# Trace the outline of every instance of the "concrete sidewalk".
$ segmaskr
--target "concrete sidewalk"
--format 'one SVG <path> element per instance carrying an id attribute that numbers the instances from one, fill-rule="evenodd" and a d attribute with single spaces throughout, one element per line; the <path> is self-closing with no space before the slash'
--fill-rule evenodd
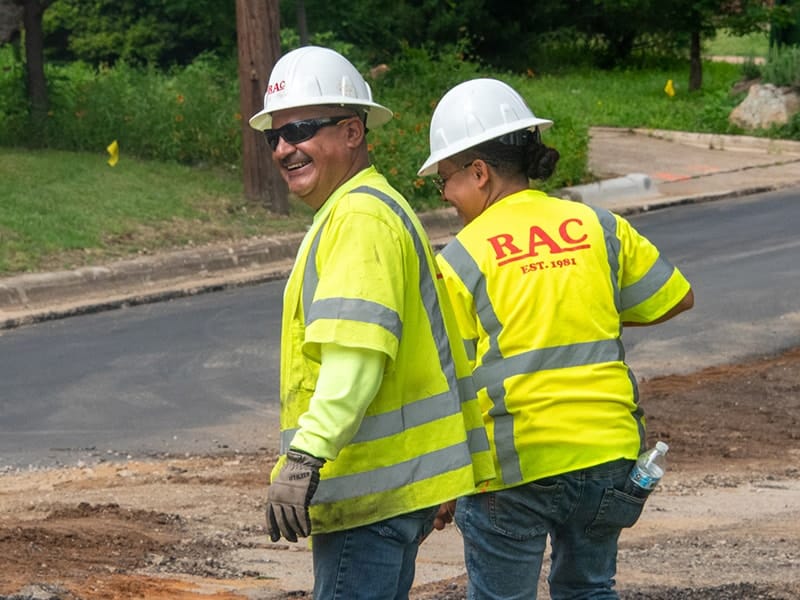
<path id="1" fill-rule="evenodd" d="M 741 136 L 702 134 L 651 129 L 622 129 L 597 127 L 590 130 L 589 167 L 599 183 L 564 189 L 562 196 L 605 207 L 621 214 L 631 214 L 668 206 L 764 192 L 798 185 L 800 181 L 800 142 Z"/>
<path id="2" fill-rule="evenodd" d="M 624 215 L 671 206 L 756 193 L 800 185 L 800 143 L 742 136 L 710 135 L 659 130 L 600 128 L 590 130 L 589 167 L 597 183 L 565 188 L 556 195 L 603 207 Z M 287 275 L 303 234 L 250 239 L 240 243 L 208 246 L 67 271 L 21 275 L 0 280 L 0 330 L 50 319 L 156 301 L 281 278 Z M 422 222 L 436 247 L 445 243 L 462 227 L 454 210 L 446 208 L 421 215 Z"/>

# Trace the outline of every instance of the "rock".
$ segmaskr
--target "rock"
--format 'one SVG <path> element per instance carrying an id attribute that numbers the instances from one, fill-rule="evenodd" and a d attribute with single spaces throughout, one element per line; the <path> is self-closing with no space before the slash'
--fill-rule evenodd
<path id="1" fill-rule="evenodd" d="M 755 85 L 760 84 L 760 77 L 755 79 L 744 79 L 739 81 L 734 84 L 729 92 L 729 96 L 737 96 L 743 93 L 748 92 L 751 87 Z"/>
<path id="2" fill-rule="evenodd" d="M 790 87 L 778 87 L 772 84 L 757 84 L 750 87 L 747 96 L 743 102 L 733 110 L 729 116 L 729 121 L 735 125 L 748 130 L 767 129 L 774 125 L 783 125 L 789 122 L 793 115 L 800 112 L 800 95 Z"/>
<path id="3" fill-rule="evenodd" d="M 25 587 L 17 594 L 10 596 L 8 600 L 57 600 L 68 597 L 69 591 L 57 585 L 32 584 Z"/>

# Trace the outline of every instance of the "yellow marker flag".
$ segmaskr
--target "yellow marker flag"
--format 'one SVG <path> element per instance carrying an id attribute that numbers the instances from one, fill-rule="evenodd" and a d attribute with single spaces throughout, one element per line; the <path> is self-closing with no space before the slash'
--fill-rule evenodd
<path id="1" fill-rule="evenodd" d="M 665 86 L 664 91 L 668 96 L 673 97 L 675 94 L 675 90 L 673 84 L 673 83 L 672 79 L 668 80 Z"/>
<path id="2" fill-rule="evenodd" d="M 119 148 L 118 143 L 115 139 L 112 143 L 107 146 L 107 151 L 110 156 L 108 163 L 111 167 L 115 166 L 119 160 Z"/>

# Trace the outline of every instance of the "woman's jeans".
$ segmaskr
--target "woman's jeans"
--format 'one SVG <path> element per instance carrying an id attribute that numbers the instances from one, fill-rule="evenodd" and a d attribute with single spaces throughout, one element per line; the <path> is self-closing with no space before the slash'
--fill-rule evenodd
<path id="1" fill-rule="evenodd" d="M 435 506 L 357 528 L 324 534 L 312 535 L 312 547 L 315 578 L 313 596 L 314 600 L 406 600 L 415 576 L 415 565 L 419 544 L 433 530 L 433 521 L 439 506 Z"/>
<path id="2" fill-rule="evenodd" d="M 535 600 L 547 537 L 551 537 L 552 561 L 548 579 L 552 600 L 575 600 L 618 599 L 614 590 L 618 539 L 621 529 L 632 526 L 640 516 L 645 501 L 621 492 L 634 461 L 621 459 L 583 470 L 546 478 L 501 491 L 473 495 L 458 499 L 455 520 L 463 535 L 465 548 L 465 560 L 469 578 L 467 599 L 472 600 Z"/>

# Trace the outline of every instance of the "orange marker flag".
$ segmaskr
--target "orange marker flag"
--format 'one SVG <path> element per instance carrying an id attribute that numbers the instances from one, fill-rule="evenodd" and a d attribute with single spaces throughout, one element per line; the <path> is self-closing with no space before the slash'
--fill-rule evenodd
<path id="1" fill-rule="evenodd" d="M 110 157 L 107 162 L 108 162 L 109 166 L 114 167 L 118 163 L 119 159 L 119 148 L 118 143 L 115 139 L 112 143 L 107 146 L 107 152 L 109 153 Z"/>

